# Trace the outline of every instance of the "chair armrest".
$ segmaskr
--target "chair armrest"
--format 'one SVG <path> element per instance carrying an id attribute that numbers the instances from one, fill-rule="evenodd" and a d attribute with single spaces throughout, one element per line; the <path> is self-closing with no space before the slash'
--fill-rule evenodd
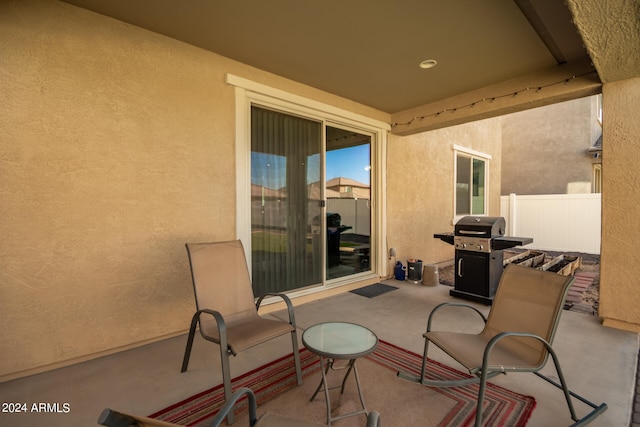
<path id="1" fill-rule="evenodd" d="M 136 420 L 131 416 L 114 411 L 109 408 L 105 408 L 101 413 L 98 419 L 98 424 L 111 427 L 128 427 L 131 425 L 135 425 Z"/>
<path id="2" fill-rule="evenodd" d="M 219 427 L 229 412 L 233 410 L 233 406 L 243 397 L 246 395 L 249 401 L 249 423 L 250 427 L 254 426 L 257 421 L 257 404 L 255 395 L 252 390 L 246 387 L 244 387 L 237 390 L 231 397 L 222 407 L 212 421 L 209 427 Z"/>
<path id="3" fill-rule="evenodd" d="M 208 309 L 202 309 L 195 312 L 192 318 L 185 350 L 181 372 L 185 372 L 187 369 L 196 329 L 197 326 L 200 325 L 200 333 L 202 337 L 219 345 L 235 356 L 237 354 L 228 346 L 226 324 L 222 315 L 222 314 L 214 310 Z M 214 317 L 218 331 L 218 338 L 207 335 L 203 330 L 200 320 L 202 314 L 208 314 Z"/>
<path id="4" fill-rule="evenodd" d="M 428 319 L 427 328 L 427 332 L 431 332 L 431 327 L 433 316 L 436 312 L 445 307 L 461 307 L 470 309 L 474 311 L 479 314 L 485 324 L 486 324 L 487 320 L 486 316 L 478 309 L 472 305 L 461 303 L 454 303 L 446 302 L 440 304 L 433 309 L 429 315 Z"/>
<path id="5" fill-rule="evenodd" d="M 506 338 L 513 337 L 522 337 L 535 339 L 541 342 L 545 347 L 548 353 L 552 354 L 553 358 L 556 359 L 555 353 L 552 348 L 550 344 L 546 340 L 539 336 L 534 334 L 521 332 L 503 332 L 494 336 L 487 344 L 484 351 L 483 356 L 483 364 L 481 369 L 484 371 L 487 368 L 489 360 L 489 356 L 494 347 L 498 344 L 498 342 Z M 544 366 L 544 361 L 541 366 L 537 367 L 531 367 L 531 372 Z M 510 370 L 502 367 L 502 372 Z"/>
<path id="6" fill-rule="evenodd" d="M 372 411 L 368 413 L 366 427 L 380 427 L 380 417 L 379 413 L 375 411 Z"/>
<path id="7" fill-rule="evenodd" d="M 141 416 L 131 415 L 115 411 L 109 408 L 105 408 L 102 412 L 97 420 L 98 424 L 110 427 L 127 427 L 136 426 L 159 427 L 180 427 L 176 424 Z"/>
<path id="8" fill-rule="evenodd" d="M 227 344 L 226 329 L 226 324 L 222 315 L 222 314 L 217 311 L 209 309 L 201 309 L 196 312 L 193 317 L 192 322 L 192 328 L 195 322 L 200 322 L 200 318 L 202 314 L 208 314 L 214 317 L 218 331 L 219 337 L 219 341 L 218 344 L 224 343 Z M 202 331 L 202 327 L 200 327 L 200 331 L 203 337 L 210 341 L 217 342 L 217 340 L 213 337 L 208 336 Z"/>
<path id="9" fill-rule="evenodd" d="M 290 299 L 286 294 L 280 293 L 266 293 L 259 298 L 256 303 L 256 310 L 259 310 L 261 304 L 264 298 L 268 296 L 272 296 L 281 298 L 285 302 L 287 306 L 289 321 L 290 324 L 295 327 L 296 325 L 295 321 L 294 308 L 292 303 Z"/>

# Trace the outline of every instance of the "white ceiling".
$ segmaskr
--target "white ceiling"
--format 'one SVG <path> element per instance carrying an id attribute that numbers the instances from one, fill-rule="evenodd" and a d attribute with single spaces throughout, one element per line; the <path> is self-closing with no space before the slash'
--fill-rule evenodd
<path id="1" fill-rule="evenodd" d="M 325 0 L 64 0 L 70 3 L 191 44 L 273 73 L 338 95 L 392 114 L 566 63 L 584 61 L 588 56 L 566 6 L 559 0 Z M 424 70 L 417 65 L 425 59 L 434 59 L 439 63 L 435 68 Z"/>

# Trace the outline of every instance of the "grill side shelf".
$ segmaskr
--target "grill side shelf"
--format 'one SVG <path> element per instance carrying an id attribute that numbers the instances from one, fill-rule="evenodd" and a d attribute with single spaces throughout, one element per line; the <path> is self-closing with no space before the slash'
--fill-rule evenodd
<path id="1" fill-rule="evenodd" d="M 515 237 L 506 236 L 502 237 L 497 237 L 492 239 L 492 246 L 494 250 L 499 250 L 512 248 L 518 246 L 523 246 L 528 244 L 533 243 L 533 238 L 521 237 Z"/>
<path id="2" fill-rule="evenodd" d="M 433 235 L 433 237 L 442 240 L 442 241 L 451 245 L 454 245 L 454 233 L 452 232 L 448 232 L 444 233 L 437 233 Z"/>

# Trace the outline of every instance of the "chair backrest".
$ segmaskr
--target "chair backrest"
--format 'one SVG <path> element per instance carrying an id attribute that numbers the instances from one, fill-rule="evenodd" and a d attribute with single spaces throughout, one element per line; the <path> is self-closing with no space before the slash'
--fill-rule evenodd
<path id="1" fill-rule="evenodd" d="M 483 334 L 487 334 L 492 337 L 502 332 L 521 332 L 534 334 L 545 339 L 548 343 L 552 344 L 568 291 L 574 280 L 574 276 L 567 276 L 517 265 L 511 264 L 505 268 L 495 295 Z M 548 356 L 546 349 L 540 341 L 526 338 L 510 338 L 502 341 L 503 345 L 524 359 L 532 366 L 543 366 Z"/>
<path id="2" fill-rule="evenodd" d="M 257 317 L 257 312 L 247 264 L 243 246 L 240 240 L 233 241 L 206 243 L 186 243 L 191 270 L 197 309 L 211 309 L 220 312 L 228 324 L 249 317 Z M 207 329 L 208 322 L 201 322 L 201 329 Z"/>

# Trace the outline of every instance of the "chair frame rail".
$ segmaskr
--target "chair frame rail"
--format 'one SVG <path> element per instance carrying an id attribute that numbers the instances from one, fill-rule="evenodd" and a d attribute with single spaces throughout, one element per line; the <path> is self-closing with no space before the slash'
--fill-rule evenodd
<path id="1" fill-rule="evenodd" d="M 420 377 L 403 372 L 398 372 L 397 376 L 403 379 L 421 384 L 430 387 L 457 387 L 480 383 L 476 409 L 475 427 L 480 427 L 482 423 L 482 412 L 487 380 L 501 374 L 509 372 L 531 372 L 563 391 L 569 410 L 571 418 L 574 422 L 571 426 L 580 426 L 588 424 L 607 409 L 606 403 L 596 404 L 573 392 L 568 387 L 557 356 L 550 343 L 541 337 L 530 333 L 514 332 L 502 332 L 493 337 L 487 344 L 484 350 L 482 368 L 470 371 L 471 377 L 458 380 L 432 380 L 426 379 L 426 369 L 429 340 L 426 335 L 431 329 L 433 317 L 436 312 L 445 307 L 461 307 L 470 309 L 479 314 L 485 324 L 487 323 L 487 317 L 475 307 L 467 304 L 446 302 L 438 305 L 431 312 L 428 318 L 426 334 L 424 334 L 425 344 Z M 492 350 L 499 341 L 509 337 L 525 337 L 535 339 L 543 343 L 547 351 L 547 355 L 551 355 L 560 383 L 538 372 L 546 363 L 547 357 L 540 366 L 534 368 L 508 369 L 503 367 L 499 369 L 489 368 L 489 358 Z M 590 412 L 581 418 L 577 417 L 571 397 L 575 398 L 592 408 Z"/>

